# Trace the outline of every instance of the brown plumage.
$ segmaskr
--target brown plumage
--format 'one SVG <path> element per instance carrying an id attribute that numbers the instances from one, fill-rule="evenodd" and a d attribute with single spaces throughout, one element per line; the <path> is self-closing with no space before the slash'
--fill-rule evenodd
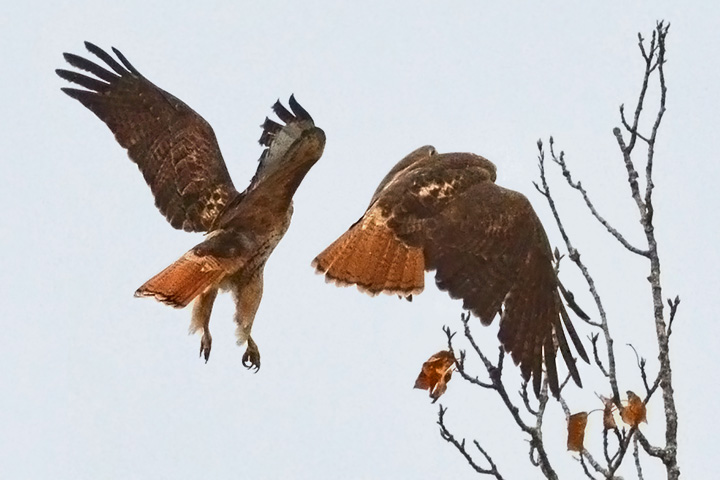
<path id="1" fill-rule="evenodd" d="M 227 259 L 210 255 L 199 255 L 192 249 L 137 289 L 135 295 L 139 297 L 152 297 L 161 302 L 177 308 L 184 308 L 194 299 L 210 287 L 219 285 L 220 281 L 236 270 L 238 261 L 233 258 Z"/>
<path id="2" fill-rule="evenodd" d="M 539 394 L 544 360 L 551 391 L 557 396 L 559 387 L 555 358 L 558 347 L 574 381 L 582 385 L 563 327 L 563 323 L 578 354 L 587 362 L 587 355 L 561 301 L 549 242 L 538 218 L 527 199 L 521 194 L 495 185 L 496 169 L 491 162 L 480 156 L 468 153 L 438 154 L 432 146 L 426 146 L 415 150 L 395 165 L 379 185 L 364 216 L 337 240 L 315 258 L 312 265 L 330 281 L 342 285 L 356 284 L 360 290 L 373 294 L 381 292 L 410 296 L 423 290 L 423 270 L 434 270 L 437 287 L 464 301 L 462 305 L 488 326 L 498 314 L 500 318 L 499 339 L 520 369 L 524 380 L 532 379 L 535 392 Z M 586 316 L 577 308 L 578 315 Z"/>
<path id="3" fill-rule="evenodd" d="M 406 245 L 399 240 L 386 224 L 376 222 L 374 218 L 362 218 L 314 260 L 313 265 L 319 270 L 326 272 L 329 279 L 340 285 L 357 285 L 359 289 L 372 295 L 382 292 L 406 296 L 422 292 L 424 285 L 424 265 L 422 249 Z"/>
<path id="4" fill-rule="evenodd" d="M 86 41 L 87 49 L 105 63 L 107 68 L 77 55 L 65 53 L 64 58 L 72 67 L 89 72 L 91 76 L 68 70 L 55 70 L 60 77 L 84 88 L 61 88 L 65 93 L 81 102 L 108 126 L 119 143 L 138 166 L 155 197 L 156 206 L 173 227 L 188 231 L 207 232 L 207 238 L 136 290 L 136 296 L 148 296 L 175 307 L 182 308 L 195 301 L 190 330 L 202 333 L 200 353 L 208 361 L 211 347 L 209 320 L 218 289 L 230 289 L 235 296 L 238 345 L 248 343 L 243 359 L 244 366 L 259 368 L 260 358 L 257 346 L 250 335 L 253 322 L 262 294 L 264 264 L 288 228 L 292 213 L 292 197 L 305 175 L 321 156 L 325 142 L 324 132 L 315 126 L 312 118 L 291 95 L 288 110 L 278 100 L 272 109 L 285 126 L 266 118 L 259 143 L 267 148 L 262 153 L 256 173 L 245 191 L 238 192 L 231 181 L 212 128 L 204 119 L 179 99 L 154 85 L 137 71 L 119 51 L 112 48 L 118 60 L 96 46 Z"/>

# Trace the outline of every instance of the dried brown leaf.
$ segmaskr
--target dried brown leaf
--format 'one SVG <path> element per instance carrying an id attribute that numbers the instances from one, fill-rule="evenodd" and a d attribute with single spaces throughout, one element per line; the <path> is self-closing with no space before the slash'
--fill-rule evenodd
<path id="1" fill-rule="evenodd" d="M 433 403 L 447 390 L 447 384 L 451 378 L 455 363 L 455 359 L 452 353 L 446 350 L 443 350 L 433 355 L 422 365 L 422 369 L 415 383 L 415 388 L 426 389 L 429 391 L 429 396 L 433 399 Z"/>
<path id="2" fill-rule="evenodd" d="M 604 404 L 603 415 L 603 426 L 604 430 L 611 430 L 617 428 L 616 422 L 614 416 L 614 405 L 612 399 L 603 397 L 602 399 Z"/>
<path id="3" fill-rule="evenodd" d="M 620 410 L 620 415 L 624 423 L 628 424 L 632 427 L 637 427 L 642 422 L 647 423 L 646 412 L 646 407 L 641 398 L 631 391 L 627 391 L 628 400 L 627 401 L 627 405 Z"/>
<path id="4" fill-rule="evenodd" d="M 587 423 L 588 412 L 579 412 L 570 416 L 568 420 L 568 429 L 567 450 L 581 452 L 585 449 L 583 445 L 584 441 L 585 428 Z"/>

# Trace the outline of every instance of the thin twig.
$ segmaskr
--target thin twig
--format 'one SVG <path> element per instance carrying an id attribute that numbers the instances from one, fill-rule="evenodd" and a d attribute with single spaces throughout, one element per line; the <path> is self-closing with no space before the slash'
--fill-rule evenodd
<path id="1" fill-rule="evenodd" d="M 608 429 L 603 429 L 603 452 L 606 462 L 608 465 L 612 463 L 612 459 L 609 452 L 609 450 Z"/>
<path id="2" fill-rule="evenodd" d="M 638 443 L 638 438 L 637 434 L 633 440 L 633 455 L 635 460 L 635 464 L 638 477 L 638 480 L 644 480 L 641 462 L 640 459 Z"/>
<path id="3" fill-rule="evenodd" d="M 624 127 L 627 131 L 632 133 L 634 132 L 637 136 L 638 138 L 648 143 L 651 141 L 636 130 L 634 130 L 632 126 L 629 125 L 625 117 L 624 110 L 624 105 L 621 105 L 620 108 L 621 121 Z"/>
<path id="4" fill-rule="evenodd" d="M 637 431 L 637 427 L 632 427 L 624 438 L 619 447 L 618 454 L 614 457 L 613 462 L 609 467 L 607 473 L 606 478 L 612 478 L 617 470 L 622 464 L 624 457 L 628 450 L 630 442 Z"/>
<path id="5" fill-rule="evenodd" d="M 656 458 L 663 460 L 666 455 L 665 449 L 651 445 L 648 439 L 642 433 L 638 431 L 636 435 L 639 442 L 645 452 L 649 455 Z"/>
<path id="6" fill-rule="evenodd" d="M 521 430 L 530 436 L 530 455 L 534 465 L 539 466 L 545 477 L 551 480 L 557 480 L 557 475 L 552 467 L 542 439 L 542 420 L 545 406 L 549 398 L 546 384 L 544 388 L 544 401 L 542 390 L 539 400 L 540 404 L 537 415 L 535 415 L 535 425 L 531 426 L 522 418 L 520 410 L 512 401 L 505 387 L 502 376 L 505 354 L 503 347 L 499 346 L 497 364 L 493 364 L 477 345 L 472 334 L 469 323 L 471 317 L 469 313 L 464 313 L 461 317 L 465 336 L 485 367 L 492 384 L 488 387 L 486 383 L 478 380 L 465 371 L 464 359 L 456 365 L 462 377 L 474 383 L 481 383 L 483 387 L 495 390 L 502 399 L 503 403 L 515 422 Z M 446 328 L 449 345 L 452 352 L 452 336 Z"/>
<path id="7" fill-rule="evenodd" d="M 647 257 L 649 252 L 642 250 L 630 244 L 620 232 L 609 224 L 609 223 L 604 217 L 600 215 L 590 198 L 587 192 L 582 186 L 581 182 L 574 182 L 571 173 L 566 164 L 563 151 L 556 155 L 554 149 L 554 142 L 551 136 L 550 143 L 550 152 L 552 161 L 560 166 L 562 173 L 570 187 L 580 192 L 586 205 L 592 214 L 606 229 L 613 236 L 628 250 L 636 254 Z"/>
<path id="8" fill-rule="evenodd" d="M 478 473 L 493 476 L 499 480 L 503 480 L 504 477 L 500 474 L 496 465 L 490 456 L 480 445 L 477 441 L 473 441 L 476 447 L 484 457 L 489 465 L 489 468 L 485 468 L 478 465 L 465 447 L 465 440 L 458 441 L 447 428 L 444 422 L 444 416 L 447 410 L 440 404 L 438 414 L 438 424 L 440 428 L 440 434 L 443 439 L 454 446 L 463 456 L 471 467 Z"/>
<path id="9" fill-rule="evenodd" d="M 597 342 L 599 338 L 599 334 L 595 333 L 590 336 L 591 345 L 592 345 L 594 361 L 600 370 L 603 375 L 607 378 L 609 378 L 610 374 L 605 368 L 599 356 Z"/>
<path id="10" fill-rule="evenodd" d="M 672 328 L 680 301 L 680 297 L 676 296 L 674 300 L 669 299 L 667 300 L 670 310 L 668 325 L 667 334 L 669 338 L 672 333 Z"/>
<path id="11" fill-rule="evenodd" d="M 542 141 L 538 140 L 537 144 L 539 152 L 538 156 L 539 164 L 539 170 L 542 187 L 541 193 L 545 196 L 555 219 L 558 228 L 565 243 L 570 258 L 575 264 L 581 272 L 588 286 L 597 308 L 600 318 L 600 323 L 595 325 L 602 330 L 607 349 L 608 365 L 606 373 L 613 395 L 613 400 L 616 405 L 620 406 L 620 396 L 617 382 L 616 369 L 613 341 L 610 331 L 606 313 L 601 299 L 596 287 L 593 279 L 584 263 L 581 261 L 579 252 L 574 247 L 567 234 L 551 194 L 545 172 L 545 155 Z M 552 136 L 549 143 L 553 143 Z"/>
<path id="12" fill-rule="evenodd" d="M 586 464 L 583 456 L 582 455 L 579 457 L 579 461 L 581 465 L 586 476 L 592 480 L 595 480 L 595 476 L 591 473 Z"/>
<path id="13" fill-rule="evenodd" d="M 632 349 L 636 357 L 636 361 L 640 372 L 641 378 L 646 389 L 646 395 L 650 395 L 651 389 L 649 385 L 646 372 L 646 360 L 644 357 L 640 357 L 637 351 L 633 345 L 628 343 L 627 345 Z"/>
<path id="14" fill-rule="evenodd" d="M 538 411 L 531 406 L 528 391 L 528 381 L 523 381 L 521 389 L 519 392 L 519 394 L 522 399 L 526 409 L 531 415 L 538 416 Z"/>
<path id="15" fill-rule="evenodd" d="M 448 349 L 455 359 L 456 370 L 466 381 L 483 388 L 490 389 L 494 388 L 492 383 L 483 382 L 479 377 L 470 375 L 467 371 L 465 367 L 466 352 L 462 349 L 456 356 L 452 340 L 455 334 L 455 333 L 451 331 L 449 327 L 445 326 L 442 328 L 447 337 L 447 341 Z"/>

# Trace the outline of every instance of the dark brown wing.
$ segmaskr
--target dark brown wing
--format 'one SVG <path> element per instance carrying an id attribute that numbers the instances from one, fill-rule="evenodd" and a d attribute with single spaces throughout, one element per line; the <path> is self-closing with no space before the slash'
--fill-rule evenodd
<path id="1" fill-rule="evenodd" d="M 488 169 L 486 160 L 470 154 L 444 154 L 435 156 L 391 184 L 378 195 L 377 206 L 389 217 L 388 224 L 399 237 L 409 245 L 423 247 L 426 270 L 436 270 L 436 284 L 453 297 L 463 299 L 464 307 L 480 318 L 483 324 L 489 324 L 497 314 L 501 314 L 499 338 L 528 381 L 532 375 L 535 391 L 539 392 L 544 357 L 552 392 L 558 394 L 558 382 L 555 364 L 556 341 L 575 381 L 580 385 L 580 379 L 562 328 L 562 318 L 567 316 L 559 296 L 550 247 L 541 224 L 527 199 L 522 194 L 494 185 L 494 169 Z M 581 355 L 587 357 L 573 329 L 569 330 L 572 340 Z"/>
<path id="2" fill-rule="evenodd" d="M 84 42 L 87 49 L 105 63 L 104 67 L 77 55 L 65 53 L 64 58 L 72 67 L 89 72 L 92 76 L 61 69 L 55 70 L 59 76 L 86 89 L 62 88 L 65 93 L 79 101 L 107 124 L 121 146 L 127 150 L 130 158 L 137 164 L 153 193 L 157 207 L 173 227 L 189 231 L 208 231 L 223 208 L 237 193 L 233 185 L 222 157 L 212 128 L 202 117 L 177 98 L 153 84 L 139 73 L 117 49 L 112 49 L 122 65 L 106 52 L 89 42 Z"/>

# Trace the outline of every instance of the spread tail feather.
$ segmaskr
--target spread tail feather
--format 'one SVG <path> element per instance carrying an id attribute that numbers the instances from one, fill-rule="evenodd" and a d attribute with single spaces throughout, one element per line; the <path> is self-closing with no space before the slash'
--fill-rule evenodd
<path id="1" fill-rule="evenodd" d="M 361 219 L 313 260 L 312 265 L 319 273 L 324 273 L 328 282 L 333 282 L 341 286 L 356 285 L 360 291 L 374 295 L 381 292 L 400 295 L 406 297 L 420 293 L 424 287 L 424 260 L 422 248 L 408 246 L 399 240 L 385 223 L 379 223 L 371 217 Z"/>
<path id="2" fill-rule="evenodd" d="M 191 250 L 185 254 L 172 264 L 150 279 L 135 292 L 135 297 L 152 297 L 161 302 L 177 308 L 182 308 L 186 306 L 195 298 L 210 288 L 217 286 L 224 277 L 229 273 L 223 264 L 223 260 L 209 255 L 197 255 Z"/>

